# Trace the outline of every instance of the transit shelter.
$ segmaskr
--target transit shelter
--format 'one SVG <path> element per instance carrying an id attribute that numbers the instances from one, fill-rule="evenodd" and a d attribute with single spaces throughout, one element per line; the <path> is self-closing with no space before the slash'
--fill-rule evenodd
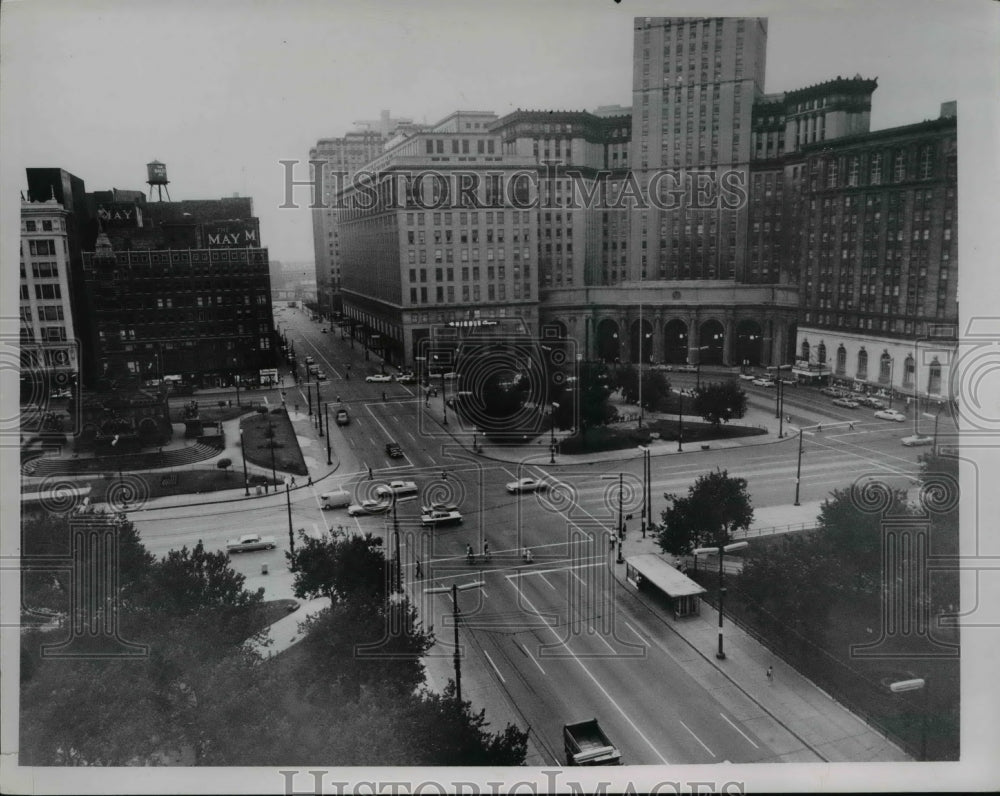
<path id="1" fill-rule="evenodd" d="M 658 592 L 665 596 L 669 603 L 675 618 L 698 614 L 700 610 L 700 602 L 699 595 L 705 592 L 704 588 L 672 566 L 661 557 L 655 554 L 644 554 L 626 558 L 626 580 L 638 589 Z"/>

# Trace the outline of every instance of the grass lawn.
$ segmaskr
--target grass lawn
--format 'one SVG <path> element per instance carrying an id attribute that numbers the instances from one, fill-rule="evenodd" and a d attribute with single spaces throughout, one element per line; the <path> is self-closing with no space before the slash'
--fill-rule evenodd
<path id="1" fill-rule="evenodd" d="M 140 496 L 143 500 L 173 495 L 206 493 L 223 490 L 243 488 L 243 475 L 240 462 L 238 460 L 226 473 L 214 467 L 196 467 L 180 469 L 172 472 L 127 473 L 126 483 L 135 484 L 139 479 L 144 486 L 138 487 L 146 493 Z M 116 474 L 96 479 L 81 480 L 80 484 L 89 484 L 92 489 L 90 496 L 93 502 L 104 501 L 106 493 L 118 483 L 118 476 Z M 267 482 L 274 483 L 270 478 L 257 475 L 250 478 L 251 487 Z M 279 475 L 278 482 L 282 481 Z"/>
<path id="2" fill-rule="evenodd" d="M 678 426 L 676 420 L 659 420 L 651 423 L 644 423 L 643 429 L 637 429 L 634 424 L 590 427 L 583 438 L 578 434 L 566 439 L 559 444 L 559 451 L 567 455 L 602 451 L 628 449 L 648 444 L 653 440 L 652 433 L 659 434 L 658 440 L 676 441 L 678 437 Z M 683 424 L 683 444 L 704 444 L 715 440 L 757 435 L 767 433 L 764 429 L 723 423 L 718 427 L 702 422 L 690 422 L 685 420 Z"/>
<path id="3" fill-rule="evenodd" d="M 277 413 L 260 414 L 244 418 L 241 422 L 246 460 L 266 469 L 272 467 L 272 443 L 274 470 L 304 476 L 308 473 L 292 424 L 284 410 Z M 268 437 L 269 429 L 273 429 L 273 440 Z"/>

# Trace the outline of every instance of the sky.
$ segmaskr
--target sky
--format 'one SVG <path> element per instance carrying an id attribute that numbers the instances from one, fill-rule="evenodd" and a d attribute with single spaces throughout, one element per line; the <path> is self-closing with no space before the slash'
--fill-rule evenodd
<path id="1" fill-rule="evenodd" d="M 283 160 L 301 159 L 294 179 L 308 179 L 308 151 L 319 138 L 344 135 L 356 120 L 377 119 L 381 110 L 430 124 L 458 109 L 490 110 L 502 115 L 517 108 L 585 110 L 606 104 L 631 105 L 632 18 L 649 15 L 756 15 L 769 17 L 766 92 L 794 89 L 840 76 L 878 77 L 872 112 L 873 130 L 935 118 L 941 102 L 996 96 L 997 27 L 982 23 L 989 4 L 979 0 L 774 3 L 686 3 L 585 0 L 458 2 L 451 0 L 348 2 L 245 0 L 173 0 L 169 3 L 140 0 L 9 0 L 0 6 L 0 154 L 5 191 L 25 186 L 25 166 L 61 166 L 85 180 L 88 190 L 145 189 L 145 164 L 155 158 L 167 164 L 172 200 L 251 195 L 272 260 L 311 262 L 314 258 L 307 188 L 295 189 L 301 209 L 279 209 L 285 195 Z"/>

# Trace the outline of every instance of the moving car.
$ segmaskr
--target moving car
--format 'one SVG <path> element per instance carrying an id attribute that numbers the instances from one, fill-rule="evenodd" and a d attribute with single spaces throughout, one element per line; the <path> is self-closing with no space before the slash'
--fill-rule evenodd
<path id="1" fill-rule="evenodd" d="M 340 426 L 347 426 L 350 422 L 350 418 L 347 410 L 342 408 L 336 411 L 335 418 L 335 422 Z"/>
<path id="2" fill-rule="evenodd" d="M 752 383 L 757 386 L 771 388 L 775 386 L 774 382 L 768 379 L 758 378 L 754 378 Z"/>
<path id="3" fill-rule="evenodd" d="M 247 552 L 257 550 L 268 550 L 276 548 L 275 538 L 271 536 L 262 536 L 258 534 L 246 534 L 236 539 L 229 539 L 226 543 L 226 549 L 228 553 Z"/>
<path id="4" fill-rule="evenodd" d="M 842 395 L 842 391 L 838 389 L 831 387 L 825 387 L 820 390 L 821 394 L 831 397 L 839 397 Z"/>
<path id="5" fill-rule="evenodd" d="M 757 378 L 751 374 L 739 374 L 739 379 L 741 380 L 755 382 Z"/>
<path id="6" fill-rule="evenodd" d="M 314 363 L 314 360 L 312 356 L 306 356 L 305 361 L 306 365 L 310 365 Z"/>
<path id="7" fill-rule="evenodd" d="M 314 375 L 318 381 L 325 381 L 328 379 L 327 378 L 326 374 L 322 371 L 316 371 L 318 372 Z"/>
<path id="8" fill-rule="evenodd" d="M 677 367 L 677 372 L 684 373 L 697 373 L 697 367 L 693 365 L 682 365 Z"/>
<path id="9" fill-rule="evenodd" d="M 385 502 L 370 500 L 365 500 L 360 503 L 354 503 L 348 506 L 347 511 L 349 516 L 373 514 L 384 512 L 390 508 L 390 504 Z"/>
<path id="10" fill-rule="evenodd" d="M 386 454 L 392 458 L 399 458 L 403 456 L 402 448 L 395 442 L 388 442 L 385 446 Z"/>
<path id="11" fill-rule="evenodd" d="M 547 488 L 547 484 L 543 481 L 532 478 L 523 478 L 506 484 L 506 490 L 510 493 L 528 493 L 537 491 L 541 491 Z"/>
<path id="12" fill-rule="evenodd" d="M 396 382 L 403 384 L 411 384 L 416 383 L 416 376 L 412 373 L 402 373 L 396 377 Z"/>
<path id="13" fill-rule="evenodd" d="M 322 504 L 321 509 L 329 509 L 340 508 L 350 506 L 352 499 L 351 493 L 346 490 L 341 489 L 321 494 L 320 497 Z"/>
<path id="14" fill-rule="evenodd" d="M 421 515 L 421 524 L 425 526 L 435 526 L 453 524 L 461 524 L 463 520 L 460 512 L 456 510 L 449 511 L 436 510 Z"/>
<path id="15" fill-rule="evenodd" d="M 457 505 L 440 503 L 435 503 L 421 507 L 421 515 L 426 515 L 436 511 L 441 512 L 457 512 L 460 510 Z"/>
<path id="16" fill-rule="evenodd" d="M 856 409 L 860 405 L 855 401 L 848 398 L 837 398 L 832 401 L 833 405 L 844 408 Z"/>
<path id="17" fill-rule="evenodd" d="M 897 410 L 892 409 L 878 410 L 873 414 L 876 418 L 898 422 L 905 422 L 905 415 Z"/>
<path id="18" fill-rule="evenodd" d="M 388 383 L 393 381 L 392 377 L 388 375 L 379 374 L 375 374 L 366 377 L 365 381 L 368 383 Z"/>
<path id="19" fill-rule="evenodd" d="M 908 447 L 927 446 L 933 444 L 933 437 L 924 435 L 916 434 L 901 439 L 901 445 Z"/>
<path id="20" fill-rule="evenodd" d="M 412 495 L 416 495 L 418 491 L 416 483 L 413 481 L 393 480 L 387 485 L 382 485 L 376 488 L 376 494 L 381 495 L 393 494 L 397 497 Z"/>

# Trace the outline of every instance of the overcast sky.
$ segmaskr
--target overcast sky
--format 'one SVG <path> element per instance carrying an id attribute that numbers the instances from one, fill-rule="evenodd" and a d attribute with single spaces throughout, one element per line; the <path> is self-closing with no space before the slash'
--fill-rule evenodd
<path id="1" fill-rule="evenodd" d="M 942 100 L 991 97 L 998 53 L 995 26 L 982 24 L 988 4 L 974 0 L 879 0 L 860 3 L 665 3 L 594 0 L 459 2 L 450 1 L 345 3 L 298 0 L 177 0 L 162 2 L 12 0 L 0 6 L 4 190 L 25 186 L 25 166 L 62 166 L 85 180 L 88 190 L 127 188 L 145 190 L 145 164 L 154 158 L 167 163 L 172 199 L 216 198 L 237 193 L 251 196 L 272 259 L 313 261 L 310 212 L 277 209 L 283 198 L 281 159 L 301 158 L 298 178 L 306 179 L 308 151 L 318 138 L 344 135 L 355 120 L 376 119 L 381 111 L 432 123 L 454 110 L 591 109 L 603 104 L 631 105 L 632 18 L 647 15 L 761 15 L 769 17 L 766 91 L 782 91 L 857 73 L 880 81 L 873 100 L 872 127 L 878 129 L 936 117 Z M 307 203 L 307 190 L 295 194 Z"/>

